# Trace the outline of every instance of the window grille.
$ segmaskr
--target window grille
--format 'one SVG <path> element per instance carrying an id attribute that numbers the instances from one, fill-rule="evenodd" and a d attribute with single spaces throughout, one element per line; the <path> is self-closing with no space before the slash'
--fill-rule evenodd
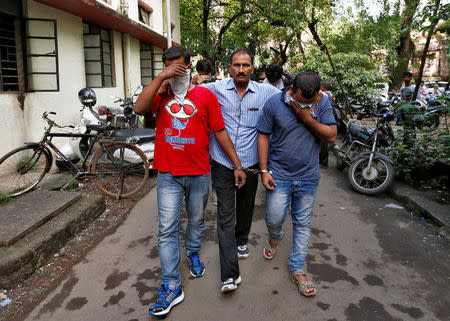
<path id="1" fill-rule="evenodd" d="M 94 25 L 86 23 L 83 23 L 84 55 L 85 53 L 86 85 L 89 87 L 95 88 L 102 87 L 114 87 L 115 85 L 113 62 L 113 57 L 112 34 L 110 30 L 106 30 Z"/>
<path id="2" fill-rule="evenodd" d="M 152 48 L 150 45 L 141 42 L 140 45 L 140 58 L 141 80 L 141 84 L 145 86 L 149 84 L 153 79 L 154 78 L 153 67 L 153 55 Z"/>
<path id="3" fill-rule="evenodd" d="M 56 20 L 27 18 L 25 21 L 25 36 L 27 52 L 27 91 L 59 91 L 59 79 L 58 58 L 57 37 Z"/>
<path id="4" fill-rule="evenodd" d="M 22 64 L 17 60 L 21 53 L 18 55 L 17 50 L 20 49 L 17 45 L 21 43 L 21 38 L 17 39 L 17 35 L 20 35 L 20 31 L 18 19 L 6 14 L 0 14 L 0 91 L 16 91 L 23 90 L 23 69 L 21 74 L 20 71 Z"/>

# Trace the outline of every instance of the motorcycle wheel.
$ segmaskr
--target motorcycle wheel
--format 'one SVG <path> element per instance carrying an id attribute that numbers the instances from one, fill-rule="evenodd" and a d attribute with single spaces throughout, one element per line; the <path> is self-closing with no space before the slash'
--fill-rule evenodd
<path id="1" fill-rule="evenodd" d="M 391 163 L 381 158 L 373 159 L 370 170 L 366 169 L 369 161 L 369 156 L 363 156 L 355 159 L 351 164 L 348 171 L 348 178 L 352 186 L 357 192 L 368 195 L 375 195 L 384 192 L 391 184 L 394 178 L 394 168 Z"/>

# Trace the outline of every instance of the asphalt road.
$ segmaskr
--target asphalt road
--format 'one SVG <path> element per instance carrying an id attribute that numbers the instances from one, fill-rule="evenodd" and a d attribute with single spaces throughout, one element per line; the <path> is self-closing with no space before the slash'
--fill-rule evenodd
<path id="1" fill-rule="evenodd" d="M 266 234 L 264 219 L 264 189 L 258 191 L 250 244 L 251 255 L 240 263 L 242 282 L 237 290 L 225 295 L 220 292 L 217 239 L 216 234 L 215 208 L 210 201 L 207 208 L 207 227 L 201 256 L 206 265 L 206 275 L 198 280 L 190 277 L 186 261 L 183 256 L 180 266 L 185 295 L 184 301 L 173 308 L 166 320 L 359 320 L 450 320 L 450 275 L 449 244 L 438 236 L 436 228 L 428 222 L 412 215 L 407 210 L 385 207 L 395 201 L 386 196 L 368 197 L 352 191 L 345 175 L 332 167 L 323 170 L 312 222 L 313 227 L 306 272 L 318 283 L 318 294 L 312 298 L 302 297 L 288 278 L 287 262 L 292 241 L 290 217 L 286 221 L 286 235 L 274 260 L 266 261 L 261 254 Z M 113 235 L 107 237 L 69 271 L 65 280 L 28 316 L 27 320 L 124 320 L 131 321 L 160 319 L 148 315 L 147 310 L 156 297 L 160 269 L 157 247 L 157 223 L 156 190 L 152 191 L 138 203 L 124 222 Z M 182 219 L 182 236 L 186 225 L 186 215 Z"/>

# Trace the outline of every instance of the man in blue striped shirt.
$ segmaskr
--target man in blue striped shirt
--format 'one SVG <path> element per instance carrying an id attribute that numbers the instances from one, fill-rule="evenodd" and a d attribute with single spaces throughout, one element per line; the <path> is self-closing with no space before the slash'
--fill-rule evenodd
<path id="1" fill-rule="evenodd" d="M 241 281 L 238 262 L 238 257 L 243 258 L 248 257 L 249 253 L 247 244 L 251 226 L 258 179 L 258 174 L 247 172 L 246 184 L 238 190 L 235 187 L 233 172 L 233 164 L 213 136 L 210 145 L 210 152 L 212 160 L 212 172 L 218 200 L 218 234 L 221 272 L 222 292 L 233 291 Z M 229 70 L 233 78 L 214 82 L 203 85 L 212 91 L 218 99 L 224 119 L 226 130 L 234 145 L 235 149 L 244 168 L 258 169 L 257 136 L 256 125 L 262 109 L 266 100 L 280 91 L 269 84 L 261 84 L 250 80 L 250 76 L 253 72 L 253 55 L 245 49 L 239 49 L 232 54 Z"/>

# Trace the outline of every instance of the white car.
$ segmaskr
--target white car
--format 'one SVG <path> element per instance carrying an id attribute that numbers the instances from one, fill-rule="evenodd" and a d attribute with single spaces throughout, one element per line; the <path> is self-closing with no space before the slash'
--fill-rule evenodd
<path id="1" fill-rule="evenodd" d="M 430 81 L 432 82 L 426 82 L 424 83 L 427 89 L 427 94 L 429 95 L 433 95 L 434 93 L 434 87 L 436 82 L 434 81 Z M 447 82 L 438 81 L 438 94 L 440 95 L 444 93 Z"/>

